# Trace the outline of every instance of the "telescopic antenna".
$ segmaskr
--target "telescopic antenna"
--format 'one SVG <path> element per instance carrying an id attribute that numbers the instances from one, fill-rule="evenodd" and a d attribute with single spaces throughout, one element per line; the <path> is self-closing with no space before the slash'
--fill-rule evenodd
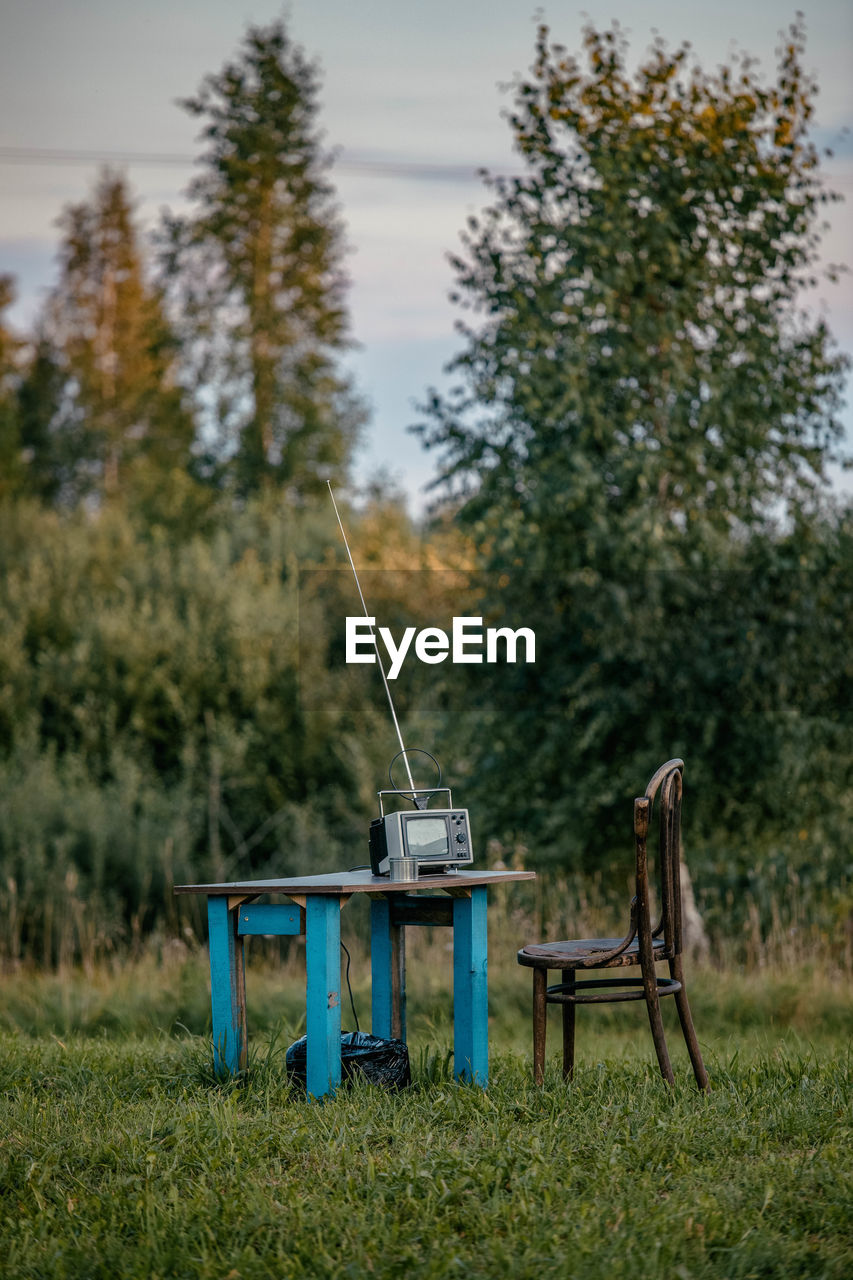
<path id="1" fill-rule="evenodd" d="M 414 799 L 415 788 L 397 716 L 395 710 L 378 643 L 373 624 L 370 624 L 372 637 L 381 674 L 399 744 L 402 752 L 409 784 Z M 365 617 L 370 619 L 370 615 L 365 602 L 343 524 L 339 513 L 330 481 L 327 482 L 331 498 L 363 609 Z"/>

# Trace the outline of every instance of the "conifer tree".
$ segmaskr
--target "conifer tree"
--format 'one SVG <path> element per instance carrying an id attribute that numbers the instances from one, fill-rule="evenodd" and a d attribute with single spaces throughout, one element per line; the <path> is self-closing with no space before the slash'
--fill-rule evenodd
<path id="1" fill-rule="evenodd" d="M 18 416 L 16 391 L 19 373 L 18 364 L 20 342 L 4 319 L 4 313 L 15 300 L 14 279 L 8 275 L 0 275 L 0 499 L 15 494 L 21 488 L 23 464 Z"/>
<path id="2" fill-rule="evenodd" d="M 59 355 L 41 331 L 34 337 L 17 334 L 2 318 L 2 313 L 14 303 L 16 295 L 14 278 L 7 275 L 0 277 L 0 499 L 35 498 L 51 506 L 74 492 L 74 472 L 80 460 L 75 451 L 80 445 L 75 433 L 60 430 L 60 422 L 66 377 L 61 368 Z"/>
<path id="3" fill-rule="evenodd" d="M 176 352 L 157 290 L 147 281 L 129 194 L 123 177 L 105 170 L 99 178 L 92 201 L 67 207 L 61 218 L 60 275 L 48 303 L 43 336 L 24 395 L 32 405 L 30 431 L 63 440 L 73 476 L 72 497 L 91 492 L 102 498 L 124 497 L 153 469 L 161 484 L 168 473 L 190 468 L 194 427 L 175 373 Z M 45 382 L 56 383 L 58 372 L 62 382 L 62 393 L 54 399 L 43 391 Z M 48 423 L 38 421 L 45 412 L 53 419 Z"/>
<path id="4" fill-rule="evenodd" d="M 266 28 L 250 27 L 238 57 L 205 80 L 197 94 L 182 105 L 202 122 L 202 170 L 189 189 L 192 213 L 168 221 L 165 237 L 165 276 L 177 310 L 182 315 L 185 344 L 216 460 L 229 471 L 235 490 L 248 495 L 274 482 L 301 496 L 345 475 L 364 412 L 335 361 L 348 345 L 342 234 L 317 125 L 317 70 L 278 22 Z"/>

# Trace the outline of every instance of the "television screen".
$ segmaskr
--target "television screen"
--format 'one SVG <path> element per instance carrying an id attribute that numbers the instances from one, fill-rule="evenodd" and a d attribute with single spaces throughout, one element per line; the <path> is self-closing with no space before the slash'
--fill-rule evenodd
<path id="1" fill-rule="evenodd" d="M 412 857 L 433 858 L 449 857 L 449 845 L 447 824 L 444 818 L 421 815 L 407 816 L 405 831 L 408 856 Z"/>

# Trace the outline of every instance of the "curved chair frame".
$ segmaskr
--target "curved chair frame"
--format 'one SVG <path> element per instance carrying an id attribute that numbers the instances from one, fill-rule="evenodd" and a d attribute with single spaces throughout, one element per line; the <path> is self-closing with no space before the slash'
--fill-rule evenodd
<path id="1" fill-rule="evenodd" d="M 533 969 L 533 1024 L 534 1080 L 540 1085 L 544 1077 L 547 1004 L 562 1005 L 563 1029 L 563 1075 L 569 1078 L 574 1074 L 575 1012 L 577 1005 L 645 999 L 659 1067 L 665 1080 L 674 1086 L 675 1080 L 666 1044 L 659 999 L 673 994 L 698 1088 L 708 1091 L 709 1083 L 687 999 L 682 962 L 682 916 L 680 874 L 680 840 L 683 760 L 671 759 L 654 772 L 643 797 L 634 800 L 635 886 L 628 931 L 622 939 L 592 939 L 528 945 L 518 952 L 518 963 Z M 651 918 L 647 840 L 654 802 L 659 791 L 659 870 L 661 915 L 654 927 Z M 577 980 L 578 970 L 640 966 L 641 978 Z M 563 981 L 550 987 L 546 983 L 549 970 L 563 971 Z M 668 963 L 669 977 L 658 976 L 654 965 L 664 960 Z"/>

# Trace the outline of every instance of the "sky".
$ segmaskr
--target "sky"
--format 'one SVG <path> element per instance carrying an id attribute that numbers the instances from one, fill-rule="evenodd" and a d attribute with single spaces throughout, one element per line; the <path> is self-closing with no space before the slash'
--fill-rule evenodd
<path id="1" fill-rule="evenodd" d="M 688 39 L 705 67 L 717 66 L 738 46 L 756 56 L 766 77 L 772 76 L 779 33 L 802 8 L 807 28 L 807 64 L 818 78 L 815 139 L 836 153 L 823 167 L 830 184 L 848 199 L 833 208 L 823 250 L 827 261 L 853 261 L 853 7 L 848 0 L 722 0 L 701 4 L 683 0 L 553 0 L 538 7 L 530 0 L 358 0 L 291 0 L 291 4 L 215 0 L 0 0 L 0 269 L 17 277 L 19 298 L 11 318 L 23 330 L 31 323 L 56 274 L 57 218 L 64 205 L 89 198 L 100 160 L 110 160 L 126 169 L 143 227 L 154 228 L 164 208 L 178 209 L 193 169 L 198 124 L 177 105 L 238 51 L 246 26 L 285 17 L 291 35 L 322 67 L 321 120 L 327 144 L 340 152 L 332 173 L 347 231 L 352 333 L 359 345 L 348 362 L 372 416 L 355 470 L 359 484 L 382 470 L 408 494 L 413 511 L 421 510 L 434 463 L 407 429 L 429 385 L 444 386 L 443 366 L 460 347 L 448 294 L 454 277 L 446 256 L 457 249 L 464 220 L 486 203 L 478 167 L 508 172 L 518 168 L 503 112 L 511 102 L 505 86 L 531 62 L 536 22 L 542 16 L 557 41 L 578 50 L 585 14 L 599 27 L 617 19 L 629 35 L 632 58 L 639 58 L 657 32 L 673 47 Z M 815 297 L 841 347 L 853 352 L 853 275 Z M 853 492 L 853 472 L 835 472 L 836 487 Z M 853 452 L 853 406 L 843 414 Z"/>

